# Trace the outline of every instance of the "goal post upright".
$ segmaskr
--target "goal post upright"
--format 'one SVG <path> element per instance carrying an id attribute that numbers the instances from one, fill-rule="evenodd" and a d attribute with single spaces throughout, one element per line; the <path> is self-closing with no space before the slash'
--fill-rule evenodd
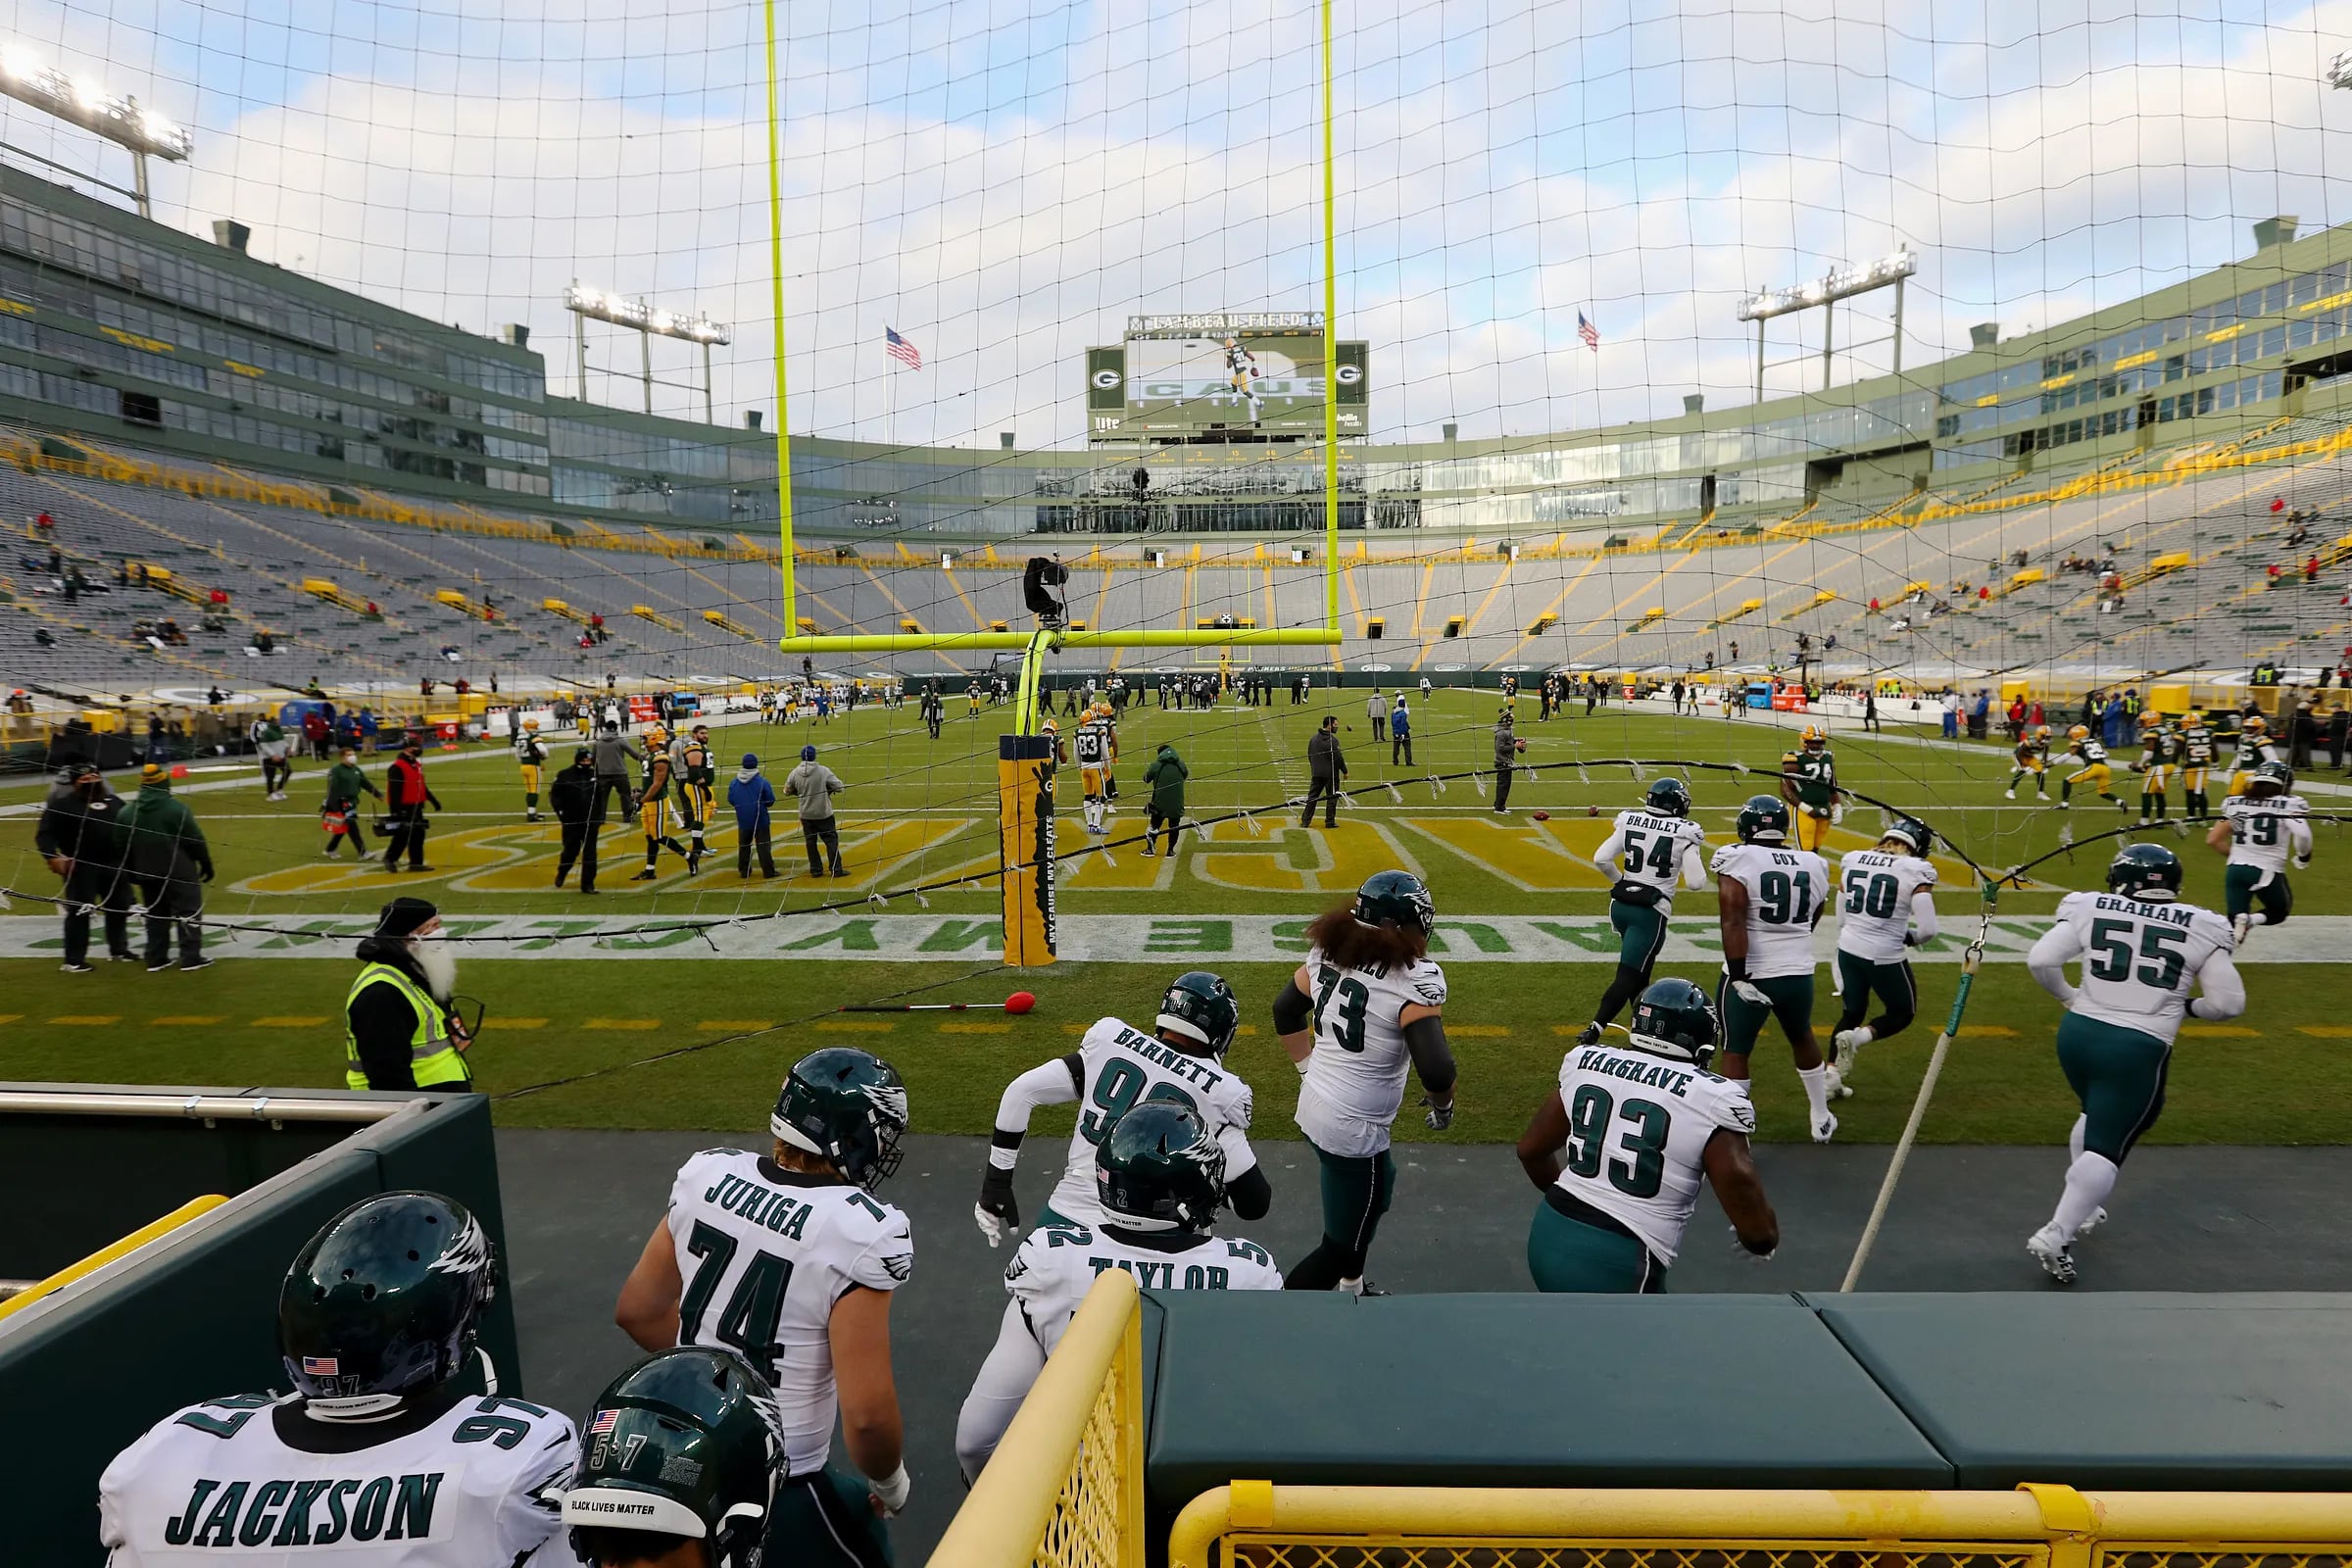
<path id="1" fill-rule="evenodd" d="M 777 646 L 785 655 L 884 655 L 1020 651 L 1023 655 L 1014 700 L 1014 734 L 1001 737 L 999 760 L 1000 882 L 1005 962 L 1032 966 L 1054 961 L 1054 743 L 1037 734 L 1044 662 L 1051 653 L 1121 649 L 1338 648 L 1342 643 L 1339 453 L 1333 0 L 1318 0 L 1321 79 L 1318 104 L 1322 256 L 1324 625 L 1299 627 L 1006 631 L 801 634 L 797 606 L 797 549 L 790 449 L 783 258 L 780 86 L 777 69 L 776 0 L 763 0 L 775 394 L 775 449 L 783 635 Z"/>

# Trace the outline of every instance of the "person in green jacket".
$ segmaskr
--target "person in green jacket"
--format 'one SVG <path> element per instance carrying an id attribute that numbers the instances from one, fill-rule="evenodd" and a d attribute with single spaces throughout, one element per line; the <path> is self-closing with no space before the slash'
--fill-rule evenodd
<path id="1" fill-rule="evenodd" d="M 326 776 L 322 821 L 327 836 L 322 854 L 331 858 L 347 838 L 355 850 L 355 858 L 366 859 L 369 853 L 364 837 L 359 804 L 362 793 L 381 799 L 381 793 L 359 766 L 357 750 L 346 746 Z"/>
<path id="2" fill-rule="evenodd" d="M 138 883 L 145 907 L 146 962 L 150 973 L 170 968 L 173 935 L 176 931 L 179 968 L 185 973 L 210 966 L 201 946 L 202 883 L 213 881 L 215 870 L 208 844 L 189 808 L 173 797 L 167 768 L 151 762 L 143 768 L 141 788 L 122 818 L 129 872 Z"/>
<path id="3" fill-rule="evenodd" d="M 1170 744 L 1162 742 L 1153 760 L 1146 768 L 1144 778 L 1151 791 L 1148 825 L 1143 852 L 1147 857 L 1154 854 L 1154 836 L 1165 823 L 1167 852 L 1171 856 L 1175 853 L 1177 831 L 1184 817 L 1186 781 L 1190 771 Z"/>

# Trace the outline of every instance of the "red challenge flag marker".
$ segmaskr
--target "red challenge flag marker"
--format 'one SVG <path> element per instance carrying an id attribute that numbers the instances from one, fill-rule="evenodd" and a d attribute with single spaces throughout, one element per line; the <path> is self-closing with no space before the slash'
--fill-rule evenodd
<path id="1" fill-rule="evenodd" d="M 1029 991 L 1020 991 L 1012 994 L 1001 1004 L 977 1003 L 906 1004 L 847 1004 L 839 1005 L 836 1010 L 842 1012 L 902 1012 L 925 1010 L 1002 1010 L 1009 1014 L 1026 1014 L 1034 1009 L 1037 1000 Z"/>

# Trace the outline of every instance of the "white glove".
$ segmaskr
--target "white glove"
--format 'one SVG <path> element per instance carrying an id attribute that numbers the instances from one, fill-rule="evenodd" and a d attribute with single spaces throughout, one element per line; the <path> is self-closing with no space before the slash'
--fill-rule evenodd
<path id="1" fill-rule="evenodd" d="M 976 1224 L 992 1249 L 999 1248 L 1010 1229 L 1002 1219 L 991 1213 L 983 1206 L 975 1204 L 974 1213 Z"/>
<path id="2" fill-rule="evenodd" d="M 1841 803 L 1833 806 L 1830 816 L 1831 821 L 1833 825 L 1838 825 L 1842 823 L 1844 815 L 1844 808 Z"/>
<path id="3" fill-rule="evenodd" d="M 1749 1262 L 1755 1264 L 1769 1263 L 1778 1251 L 1758 1254 L 1747 1249 L 1735 1227 L 1730 1230 L 1736 1250 Z"/>
<path id="4" fill-rule="evenodd" d="M 881 1504 L 885 1515 L 895 1515 L 903 1511 L 911 1490 L 910 1479 L 903 1462 L 888 1479 L 870 1484 L 872 1494 Z"/>
<path id="5" fill-rule="evenodd" d="M 1732 987 L 1733 993 L 1742 1001 L 1753 1006 L 1769 1009 L 1772 1005 L 1771 999 L 1749 980 L 1735 981 Z"/>
<path id="6" fill-rule="evenodd" d="M 2292 864 L 2297 870 L 2307 869 L 2312 862 L 2310 856 L 2297 856 L 2292 858 Z"/>

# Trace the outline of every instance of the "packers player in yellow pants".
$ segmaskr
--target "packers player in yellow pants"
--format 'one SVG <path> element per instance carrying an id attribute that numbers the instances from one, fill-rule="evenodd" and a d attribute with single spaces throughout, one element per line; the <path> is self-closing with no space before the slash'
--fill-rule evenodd
<path id="1" fill-rule="evenodd" d="M 649 733 L 645 764 L 645 781 L 636 803 L 646 842 L 646 865 L 631 881 L 655 880 L 660 848 L 665 847 L 683 858 L 689 858 L 687 849 L 666 831 L 667 799 L 671 781 L 671 760 L 666 749 L 667 733 L 658 725 Z"/>
<path id="2" fill-rule="evenodd" d="M 1790 807 L 1797 849 L 1818 853 L 1831 827 L 1842 817 L 1841 794 L 1838 787 L 1835 762 L 1828 749 L 1826 724 L 1810 721 L 1801 730 L 1799 748 L 1783 756 L 1780 796 Z"/>
<path id="3" fill-rule="evenodd" d="M 540 726 L 538 719 L 528 717 L 522 721 L 521 730 L 515 749 L 525 794 L 527 821 L 534 823 L 540 821 L 539 802 L 546 752 L 538 733 Z"/>
<path id="4" fill-rule="evenodd" d="M 705 833 L 714 807 L 714 771 L 710 762 L 709 725 L 696 724 L 682 748 L 678 804 L 691 837 L 686 868 L 690 877 L 698 872 L 701 861 L 708 853 Z"/>
<path id="5" fill-rule="evenodd" d="M 2112 792 L 2112 772 L 2104 745 L 2090 738 L 2088 727 L 2078 723 L 2068 731 L 2070 747 L 2063 763 L 2074 768 L 2061 782 L 2061 794 L 2057 808 L 2069 809 L 2073 788 L 2079 783 L 2089 783 L 2099 798 L 2112 804 L 2120 810 L 2129 810 L 2129 806 Z"/>

